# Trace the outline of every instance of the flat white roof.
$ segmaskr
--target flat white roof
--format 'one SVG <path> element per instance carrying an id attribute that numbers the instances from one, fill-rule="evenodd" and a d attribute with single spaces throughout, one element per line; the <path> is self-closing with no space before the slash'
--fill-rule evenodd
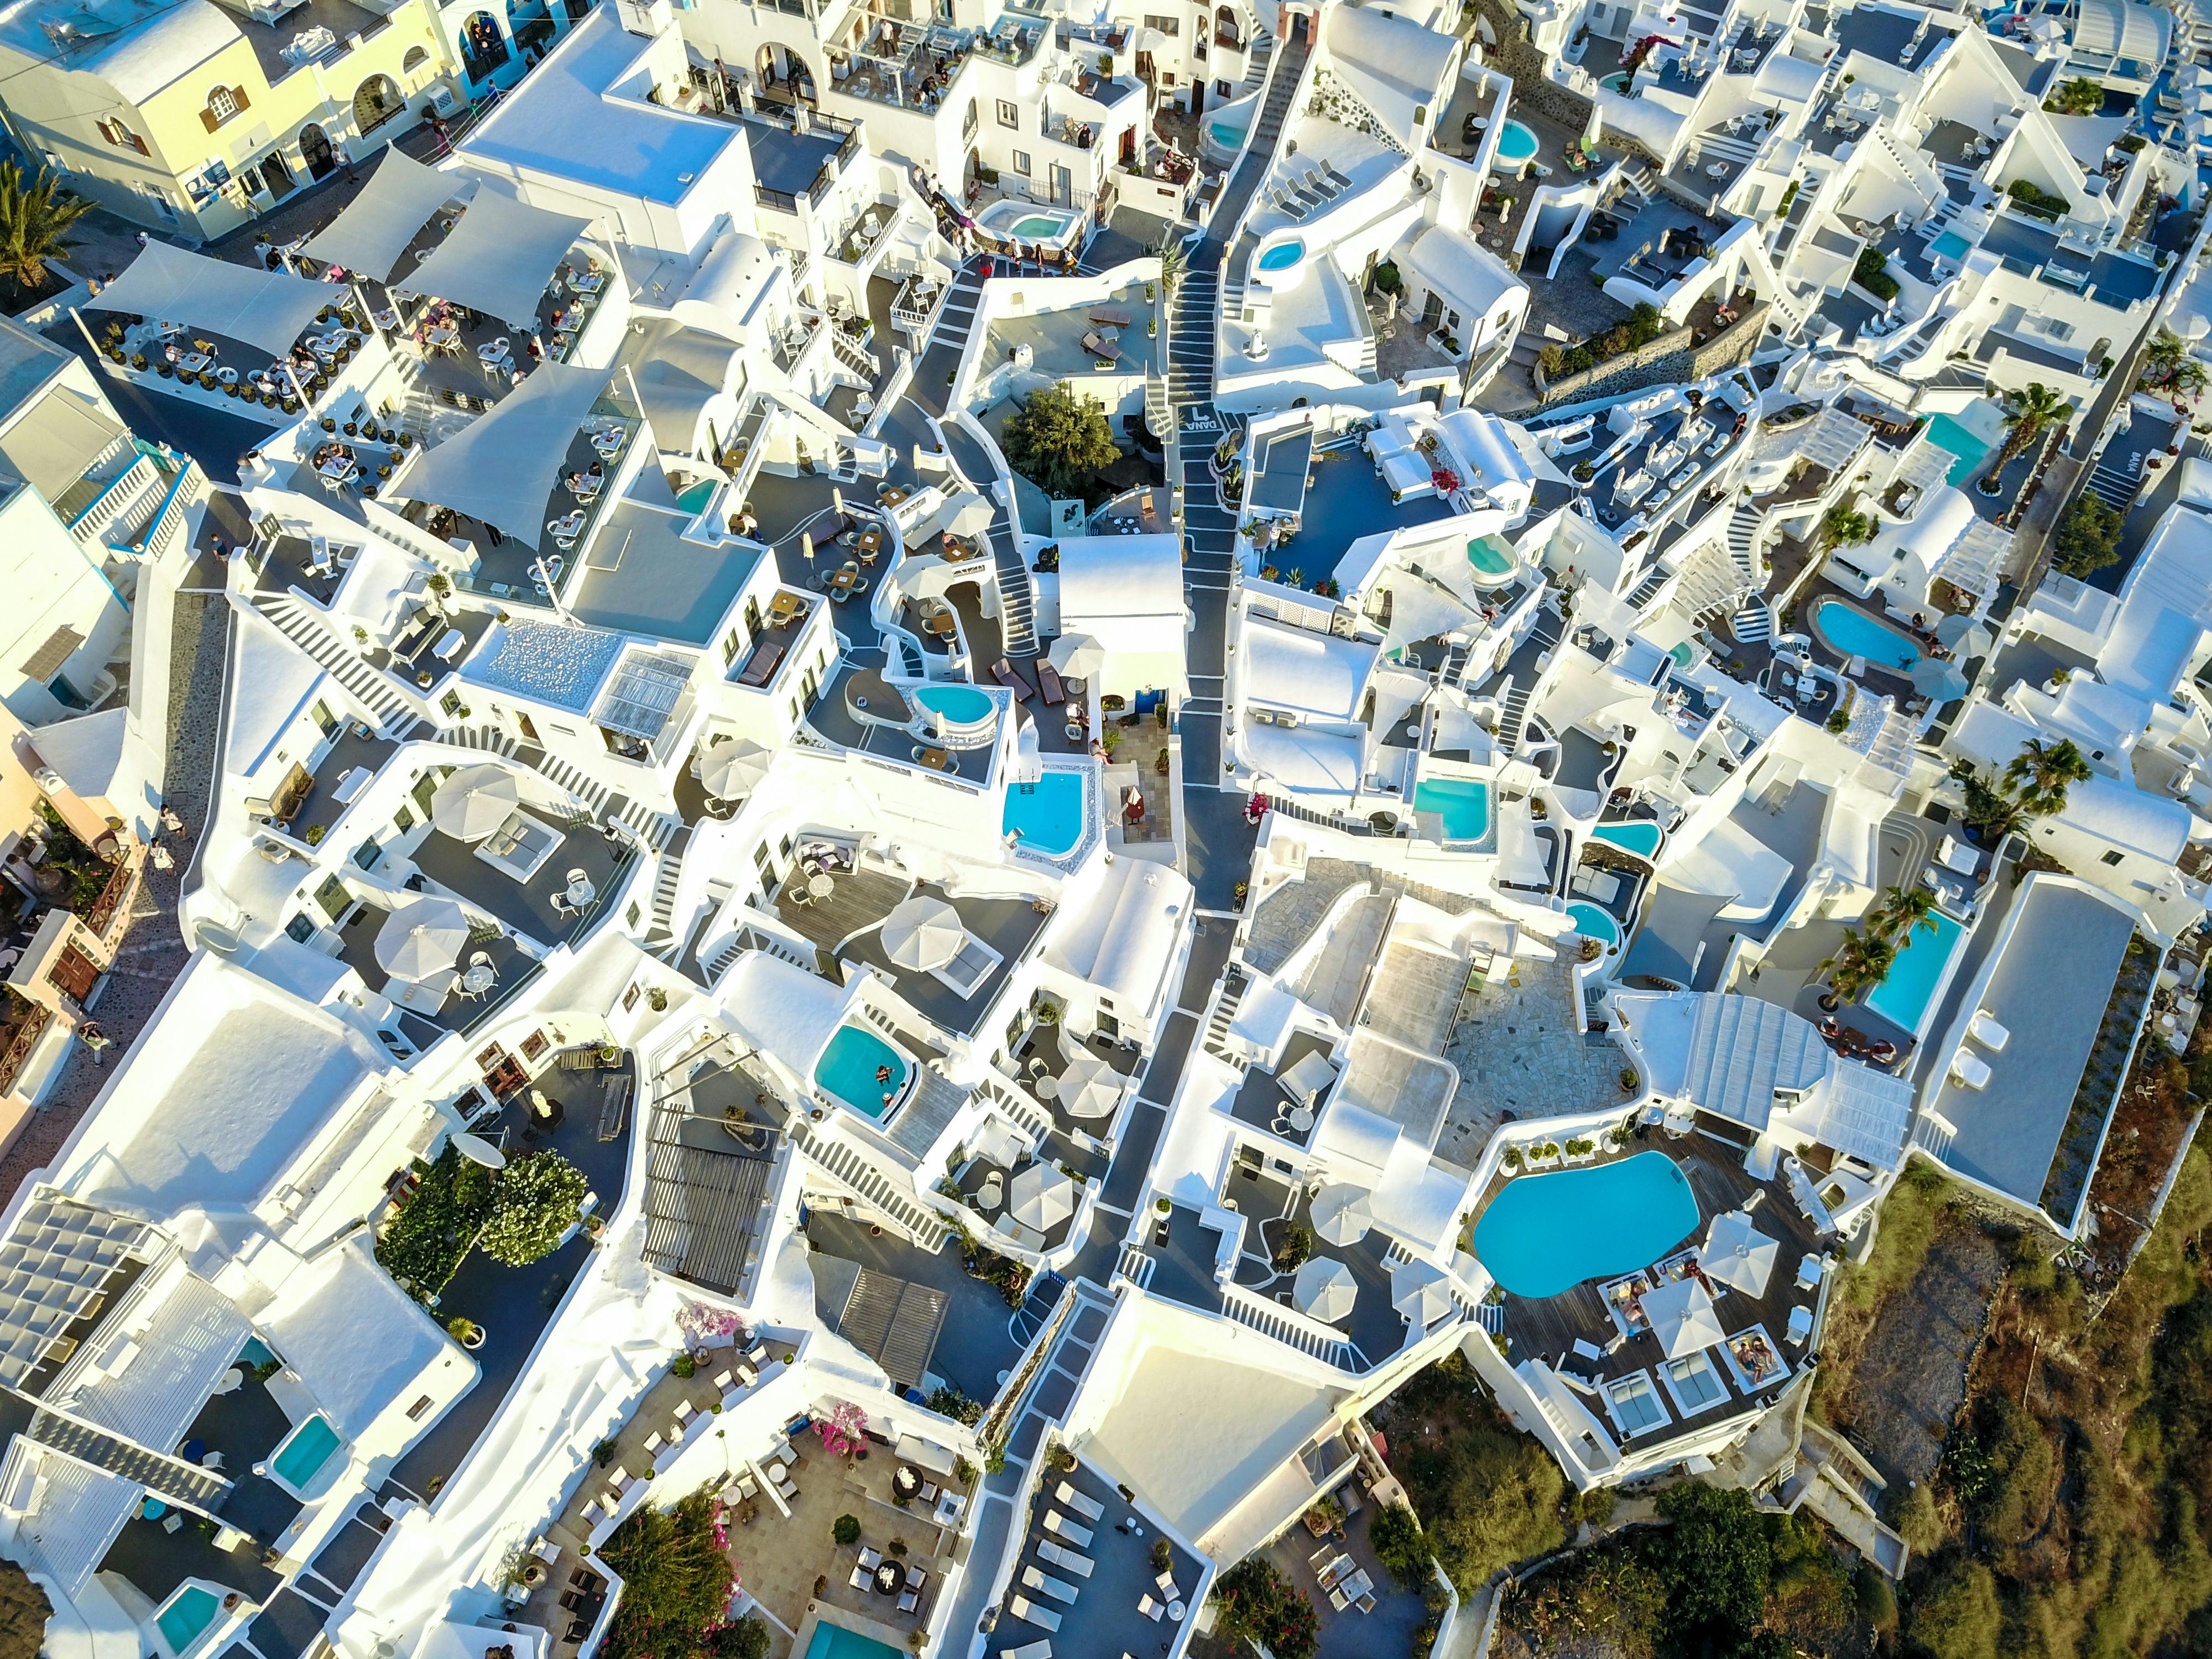
<path id="1" fill-rule="evenodd" d="M 301 1377 L 332 1425 L 349 1441 L 362 1435 L 401 1393 L 436 1364 L 464 1364 L 421 1309 L 368 1255 L 365 1247 L 356 1243 L 327 1250 L 285 1285 L 277 1303 L 262 1316 L 262 1325 L 279 1354 Z"/>
<path id="2" fill-rule="evenodd" d="M 1247 614 L 1240 633 L 1243 690 L 1245 701 L 1334 721 L 1350 721 L 1357 717 L 1359 700 L 1379 651 L 1377 646 L 1291 627 L 1260 616 Z"/>

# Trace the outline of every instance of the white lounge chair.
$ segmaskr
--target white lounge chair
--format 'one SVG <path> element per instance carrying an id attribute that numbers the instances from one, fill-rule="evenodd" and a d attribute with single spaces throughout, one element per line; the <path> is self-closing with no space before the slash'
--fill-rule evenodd
<path id="1" fill-rule="evenodd" d="M 1813 1310 L 1806 1305 L 1798 1304 L 1792 1307 L 1785 1334 L 1785 1340 L 1792 1346 L 1802 1346 L 1808 1340 L 1813 1329 Z"/>
<path id="2" fill-rule="evenodd" d="M 1057 1544 L 1049 1540 L 1039 1540 L 1036 1550 L 1041 1559 L 1075 1576 L 1088 1579 L 1093 1574 L 1095 1564 L 1091 1558 Z"/>
<path id="3" fill-rule="evenodd" d="M 1024 1587 L 1066 1604 L 1073 1604 L 1078 1592 L 1074 1586 L 1042 1572 L 1034 1565 L 1023 1568 L 1022 1581 Z"/>
<path id="4" fill-rule="evenodd" d="M 2009 1038 L 2009 1030 L 1985 1009 L 1978 1009 L 1969 1022 L 1968 1033 L 1976 1042 L 1994 1053 L 2002 1051 Z"/>
<path id="5" fill-rule="evenodd" d="M 1042 1639 L 1018 1648 L 1008 1649 L 1003 1651 L 1002 1659 L 1053 1659 L 1053 1650 L 1049 1641 Z"/>
<path id="6" fill-rule="evenodd" d="M 1090 1528 L 1068 1520 L 1056 1510 L 1048 1510 L 1045 1522 L 1046 1529 L 1056 1534 L 1080 1547 L 1088 1548 L 1092 1543 L 1092 1534 Z"/>
<path id="7" fill-rule="evenodd" d="M 1140 1596 L 1139 1610 L 1143 1615 L 1155 1622 L 1159 1621 L 1164 1613 L 1164 1604 L 1157 1601 L 1149 1593 Z"/>
<path id="8" fill-rule="evenodd" d="M 1954 1055 L 1949 1070 L 1951 1076 L 1964 1086 L 1976 1090 L 1985 1089 L 1991 1079 L 1992 1073 L 1988 1063 L 1962 1046 Z"/>
<path id="9" fill-rule="evenodd" d="M 1009 1609 L 1016 1617 L 1051 1632 L 1058 1632 L 1061 1625 L 1061 1615 L 1048 1609 L 1037 1607 L 1020 1595 L 1010 1597 Z"/>
<path id="10" fill-rule="evenodd" d="M 1057 1486 L 1055 1495 L 1059 1502 L 1089 1522 L 1095 1523 L 1103 1519 L 1103 1505 L 1083 1494 L 1066 1481 L 1061 1481 Z"/>

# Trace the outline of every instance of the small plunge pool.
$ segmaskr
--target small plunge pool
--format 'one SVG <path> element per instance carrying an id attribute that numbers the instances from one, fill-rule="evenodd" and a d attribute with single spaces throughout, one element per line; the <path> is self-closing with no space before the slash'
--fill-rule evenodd
<path id="1" fill-rule="evenodd" d="M 1267 272 L 1277 272 L 1293 267 L 1304 258 L 1305 251 L 1302 239 L 1294 238 L 1270 246 L 1261 253 L 1256 262 L 1257 270 Z"/>
<path id="2" fill-rule="evenodd" d="M 1504 125 L 1495 155 L 1496 160 L 1501 162 L 1517 165 L 1533 159 L 1538 153 L 1539 143 L 1533 131 L 1520 122 L 1508 119 Z"/>

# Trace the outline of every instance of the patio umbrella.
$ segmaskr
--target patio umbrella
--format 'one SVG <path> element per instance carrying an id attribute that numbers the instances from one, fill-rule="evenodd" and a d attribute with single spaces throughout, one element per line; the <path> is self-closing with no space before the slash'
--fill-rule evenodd
<path id="1" fill-rule="evenodd" d="M 1058 1103 L 1070 1116 L 1079 1118 L 1101 1118 L 1111 1115 L 1121 1097 L 1124 1079 L 1111 1066 L 1089 1049 L 1072 1048 L 1059 1081 Z"/>
<path id="2" fill-rule="evenodd" d="M 1103 672 L 1106 655 L 1103 647 L 1092 636 L 1085 634 L 1062 635 L 1054 641 L 1047 653 L 1047 659 L 1058 672 L 1068 678 L 1086 680 Z"/>
<path id="3" fill-rule="evenodd" d="M 1348 1183 L 1333 1182 L 1322 1186 L 1312 1200 L 1311 1211 L 1312 1229 L 1320 1238 L 1336 1245 L 1350 1245 L 1365 1236 L 1374 1221 L 1368 1192 Z"/>
<path id="4" fill-rule="evenodd" d="M 1724 1337 L 1709 1292 L 1702 1283 L 1687 1277 L 1644 1293 L 1640 1299 L 1641 1307 L 1668 1357 L 1679 1358 L 1723 1341 Z"/>
<path id="5" fill-rule="evenodd" d="M 453 899 L 427 896 L 389 915 L 380 930 L 374 947 L 377 960 L 389 975 L 416 982 L 454 964 L 471 935 L 467 912 Z"/>
<path id="6" fill-rule="evenodd" d="M 1715 1218 L 1699 1256 L 1699 1267 L 1707 1277 L 1757 1297 L 1764 1294 L 1778 1256 L 1779 1242 L 1758 1230 L 1748 1213 L 1736 1209 Z"/>
<path id="7" fill-rule="evenodd" d="M 1315 1257 L 1304 1263 L 1297 1271 L 1292 1289 L 1292 1302 L 1298 1310 L 1323 1322 L 1336 1323 L 1350 1316 L 1357 1300 L 1358 1286 L 1348 1267 L 1342 1261 L 1328 1257 Z"/>
<path id="8" fill-rule="evenodd" d="M 964 537 L 973 537 L 988 532 L 994 514 L 989 502 L 975 492 L 963 492 L 951 505 L 945 527 L 952 533 Z"/>
<path id="9" fill-rule="evenodd" d="M 1963 697 L 1968 689 L 1966 677 L 1954 661 L 1927 658 L 1916 662 L 1909 672 L 1915 690 L 1938 705 Z"/>
<path id="10" fill-rule="evenodd" d="M 1418 1328 L 1424 1330 L 1455 1307 L 1442 1271 L 1428 1262 L 1414 1260 L 1398 1265 L 1391 1273 L 1392 1305 Z"/>
<path id="11" fill-rule="evenodd" d="M 718 799 L 730 799 L 750 794 L 766 779 L 772 757 L 767 749 L 749 738 L 720 742 L 710 747 L 702 763 L 701 784 L 708 793 Z"/>
<path id="12" fill-rule="evenodd" d="M 1008 1212 L 1017 1221 L 1042 1233 L 1072 1217 L 1076 1205 L 1076 1188 L 1067 1175 L 1055 1165 L 1036 1162 L 1014 1176 L 1009 1186 Z"/>
<path id="13" fill-rule="evenodd" d="M 905 899 L 887 915 L 881 927 L 881 944 L 889 960 L 896 967 L 924 972 L 945 966 L 956 957 L 969 936 L 956 910 L 945 901 L 918 893 Z"/>
<path id="14" fill-rule="evenodd" d="M 487 763 L 462 768 L 446 779 L 432 797 L 431 815 L 435 827 L 442 833 L 464 842 L 480 841 L 501 827 L 520 805 L 519 787 L 513 774 L 497 764 Z"/>

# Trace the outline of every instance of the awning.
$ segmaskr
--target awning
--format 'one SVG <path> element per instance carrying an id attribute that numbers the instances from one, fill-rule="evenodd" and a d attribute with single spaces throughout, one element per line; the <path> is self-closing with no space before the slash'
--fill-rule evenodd
<path id="1" fill-rule="evenodd" d="M 549 360 L 539 364 L 490 410 L 454 436 L 422 453 L 392 492 L 404 498 L 441 506 L 489 524 L 533 548 L 538 545 L 556 476 L 567 456 L 571 441 L 611 376 L 613 368 L 584 368 Z"/>
<path id="2" fill-rule="evenodd" d="M 448 200 L 465 198 L 479 183 L 473 175 L 441 171 L 412 159 L 395 145 L 386 147 L 374 174 L 358 194 L 327 227 L 311 239 L 302 251 L 310 258 L 345 267 L 380 282 L 387 280 L 407 246 Z"/>
<path id="3" fill-rule="evenodd" d="M 899 1460 L 945 1476 L 952 1475 L 956 1464 L 954 1455 L 934 1443 L 911 1434 L 901 1435 L 894 1446 L 894 1455 Z"/>
<path id="4" fill-rule="evenodd" d="M 100 294 L 97 308 L 140 314 L 258 347 L 274 356 L 285 356 L 324 307 L 343 296 L 342 290 L 286 272 L 272 272 L 149 241 L 128 270 Z"/>
<path id="5" fill-rule="evenodd" d="M 33 486 L 67 520 L 76 502 L 66 507 L 62 498 L 126 433 L 98 404 L 71 387 L 57 385 L 37 403 L 35 418 L 18 420 L 0 440 L 0 461 Z"/>
<path id="6" fill-rule="evenodd" d="M 520 330 L 534 326 L 538 305 L 562 258 L 591 227 L 591 220 L 532 207 L 489 186 L 479 189 L 450 235 L 400 284 L 407 289 L 468 307 Z"/>

